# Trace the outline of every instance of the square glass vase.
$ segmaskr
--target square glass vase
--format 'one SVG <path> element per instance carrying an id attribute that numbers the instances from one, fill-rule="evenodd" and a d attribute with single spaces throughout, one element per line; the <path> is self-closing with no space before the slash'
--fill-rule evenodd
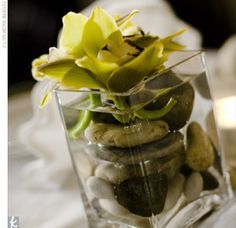
<path id="1" fill-rule="evenodd" d="M 120 93 L 93 91 L 85 89 L 77 90 L 66 90 L 58 87 L 54 92 L 65 131 L 73 166 L 77 176 L 81 195 L 90 228 L 105 227 L 154 227 L 158 228 L 167 227 L 188 227 L 200 220 L 212 211 L 219 207 L 232 196 L 224 161 L 224 156 L 218 131 L 215 123 L 209 79 L 206 68 L 203 53 L 199 51 L 185 51 L 171 54 L 163 72 L 146 77 L 144 81 L 127 91 Z"/>

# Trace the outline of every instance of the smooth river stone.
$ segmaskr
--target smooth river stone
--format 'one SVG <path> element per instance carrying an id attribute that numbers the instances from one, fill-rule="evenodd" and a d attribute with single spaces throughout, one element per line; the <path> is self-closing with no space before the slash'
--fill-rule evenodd
<path id="1" fill-rule="evenodd" d="M 209 137 L 204 131 L 198 122 L 192 122 L 188 125 L 187 132 L 187 144 L 186 159 L 186 163 L 189 167 L 195 171 L 206 171 L 209 167 L 213 165 L 215 157 L 214 152 L 214 147 L 213 147 Z"/>
<path id="2" fill-rule="evenodd" d="M 80 149 L 81 150 L 74 153 L 73 154 L 75 165 L 77 170 L 79 174 L 80 175 L 84 178 L 86 178 L 94 174 L 95 169 L 97 165 L 97 160 L 91 156 L 89 156 L 86 152 L 82 151 L 85 150 L 81 147 Z"/>
<path id="3" fill-rule="evenodd" d="M 185 185 L 184 192 L 187 202 L 192 201 L 198 198 L 200 194 L 203 190 L 203 179 L 200 173 L 198 172 L 193 172 L 188 178 Z"/>
<path id="4" fill-rule="evenodd" d="M 114 199 L 114 193 L 113 186 L 112 184 L 108 182 L 103 179 L 94 176 L 90 176 L 86 181 L 86 184 L 89 190 L 95 197 L 105 199 Z"/>
<path id="5" fill-rule="evenodd" d="M 160 140 L 150 143 L 134 147 L 126 148 L 120 148 L 102 145 L 90 144 L 86 147 L 87 152 L 92 154 L 96 157 L 103 160 L 121 164 L 125 164 L 129 165 L 138 164 L 150 160 L 161 158 L 172 155 L 178 153 L 184 153 L 185 150 L 183 142 L 183 135 L 179 132 L 170 133 Z"/>
<path id="6" fill-rule="evenodd" d="M 183 192 L 185 180 L 184 174 L 183 176 L 181 173 L 179 173 L 171 180 L 170 181 L 168 185 L 168 190 L 167 194 L 163 211 L 167 211 L 174 207 L 180 197 Z"/>
<path id="7" fill-rule="evenodd" d="M 149 89 L 159 89 L 171 87 L 179 85 L 178 87 L 172 90 L 168 93 L 158 98 L 147 106 L 144 109 L 153 110 L 159 109 L 166 105 L 168 101 L 172 98 L 178 102 L 176 104 L 162 119 L 168 123 L 170 130 L 178 130 L 185 126 L 191 115 L 193 107 L 194 99 L 194 92 L 193 88 L 190 83 L 184 82 L 172 71 L 170 71 L 158 77 L 149 83 Z"/>
<path id="8" fill-rule="evenodd" d="M 165 201 L 168 185 L 168 181 L 166 175 L 162 173 L 158 173 L 144 177 L 132 178 L 124 181 L 118 185 L 115 186 L 114 189 L 115 196 L 119 204 L 126 208 L 131 212 L 138 215 L 145 217 L 150 217 L 157 214 L 161 213 L 163 209 Z"/>
<path id="9" fill-rule="evenodd" d="M 118 184 L 127 179 L 135 177 L 141 177 L 145 175 L 149 175 L 160 172 L 161 170 L 167 176 L 168 180 L 169 180 L 174 177 L 176 173 L 180 170 L 180 168 L 184 161 L 184 154 L 180 153 L 177 153 L 176 155 L 166 158 L 158 159 L 151 161 L 149 161 L 139 165 L 120 165 L 112 163 L 98 165 L 95 171 L 95 176 L 99 177 L 108 181 L 115 184 Z M 145 170 L 145 174 L 144 172 L 143 170 Z"/>
<path id="10" fill-rule="evenodd" d="M 136 146 L 141 144 L 145 144 L 162 138 L 168 133 L 168 124 L 163 121 L 158 120 L 156 121 L 141 121 L 131 125 L 104 124 L 105 123 L 95 123 L 91 125 L 87 128 L 85 132 L 85 136 L 91 143 L 119 147 L 123 148 Z"/>

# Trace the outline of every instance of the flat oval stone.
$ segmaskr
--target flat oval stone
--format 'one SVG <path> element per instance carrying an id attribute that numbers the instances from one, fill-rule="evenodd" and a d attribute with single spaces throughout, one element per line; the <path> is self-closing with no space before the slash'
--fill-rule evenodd
<path id="1" fill-rule="evenodd" d="M 118 184 L 122 182 L 127 179 L 137 177 L 143 177 L 144 175 L 150 175 L 155 173 L 162 172 L 167 176 L 168 180 L 174 177 L 176 173 L 180 170 L 180 168 L 184 161 L 184 154 L 180 153 L 175 154 L 175 155 L 165 158 L 152 160 L 139 165 L 138 164 L 134 165 L 121 165 L 112 163 L 102 164 L 97 167 L 95 171 L 95 176 L 99 177 L 108 181 L 115 184 Z M 143 170 L 145 170 L 145 174 L 144 174 Z"/>
<path id="2" fill-rule="evenodd" d="M 209 167 L 213 165 L 215 158 L 214 151 L 214 147 L 213 147 L 208 135 L 206 134 L 198 122 L 192 122 L 188 125 L 187 132 L 187 143 L 186 160 L 186 164 L 192 169 L 196 171 L 206 171 Z"/>
<path id="3" fill-rule="evenodd" d="M 185 83 L 172 71 L 166 73 L 160 77 L 158 77 L 149 83 L 149 87 L 152 89 L 158 89 L 171 87 L 178 86 L 178 87 L 172 90 L 168 93 L 158 98 L 152 103 L 145 107 L 146 109 L 151 110 L 159 109 L 165 106 L 170 99 L 171 98 L 176 99 L 177 103 L 171 110 L 170 112 L 165 115 L 162 119 L 168 123 L 170 130 L 178 130 L 185 126 L 191 115 L 193 107 L 194 99 L 194 91 L 190 83 L 186 82 Z"/>
<path id="4" fill-rule="evenodd" d="M 115 186 L 114 190 L 116 198 L 119 204 L 126 208 L 131 212 L 138 215 L 145 217 L 150 217 L 157 214 L 161 213 L 163 209 L 165 201 L 167 191 L 168 183 L 166 175 L 162 173 L 151 175 L 145 177 L 141 177 L 129 179 L 124 181 L 120 184 Z"/>
<path id="5" fill-rule="evenodd" d="M 200 173 L 198 172 L 193 172 L 189 177 L 186 182 L 184 192 L 187 202 L 192 201 L 198 198 L 203 189 L 203 179 Z"/>
<path id="6" fill-rule="evenodd" d="M 139 145 L 148 143 L 162 138 L 168 133 L 168 124 L 163 121 L 158 120 L 156 121 L 141 121 L 131 125 L 104 124 L 105 123 L 95 123 L 91 125 L 86 129 L 85 133 L 85 137 L 92 143 L 96 144 L 100 144 L 124 148 L 131 147 Z"/>
<path id="7" fill-rule="evenodd" d="M 183 142 L 183 135 L 179 132 L 170 133 L 160 140 L 150 143 L 138 146 L 127 148 L 120 148 L 109 146 L 90 144 L 85 148 L 88 153 L 92 154 L 96 157 L 103 160 L 121 164 L 125 164 L 129 165 L 138 164 L 143 162 L 168 156 L 181 152 L 184 153 L 185 150 Z"/>
<path id="8" fill-rule="evenodd" d="M 89 190 L 95 197 L 105 199 L 114 199 L 114 194 L 113 185 L 110 183 L 100 178 L 94 176 L 90 176 L 86 181 L 86 184 Z"/>

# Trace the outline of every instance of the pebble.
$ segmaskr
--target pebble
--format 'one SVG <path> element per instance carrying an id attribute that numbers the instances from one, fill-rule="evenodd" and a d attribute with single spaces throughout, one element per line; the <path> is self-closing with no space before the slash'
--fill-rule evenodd
<path id="1" fill-rule="evenodd" d="M 162 173 L 158 173 L 144 177 L 133 178 L 124 181 L 120 184 L 115 186 L 114 190 L 115 196 L 119 204 L 126 208 L 132 213 L 140 216 L 147 217 L 161 213 L 163 209 L 165 201 L 167 191 L 168 183 L 166 175 Z"/>
<path id="2" fill-rule="evenodd" d="M 193 122 L 188 125 L 187 132 L 187 143 L 186 160 L 186 164 L 192 169 L 196 171 L 206 171 L 209 167 L 213 165 L 215 157 L 214 153 L 214 149 L 208 136 L 203 130 L 201 126 L 196 122 Z"/>
<path id="3" fill-rule="evenodd" d="M 80 175 L 84 178 L 86 178 L 94 174 L 95 169 L 97 164 L 96 160 L 94 159 L 85 152 L 82 151 L 83 150 L 81 147 L 81 151 L 79 151 L 74 153 L 73 154 L 74 159 L 76 168 L 78 171 L 79 175 Z"/>
<path id="4" fill-rule="evenodd" d="M 141 121 L 137 123 L 130 125 L 131 126 L 125 125 L 110 124 L 100 123 L 95 123 L 89 126 L 85 131 L 85 136 L 91 143 L 119 147 L 123 148 L 132 147 L 139 145 L 144 144 L 163 138 L 168 132 L 168 125 L 166 122 L 159 120 L 155 121 Z"/>
<path id="5" fill-rule="evenodd" d="M 207 130 L 209 133 L 209 137 L 210 137 L 213 144 L 217 150 L 218 151 L 220 151 L 220 143 L 219 143 L 217 130 L 214 114 L 212 109 L 207 115 L 205 122 L 206 122 Z"/>
<path id="6" fill-rule="evenodd" d="M 103 199 L 114 199 L 114 194 L 113 185 L 106 181 L 100 178 L 94 176 L 90 176 L 86 181 L 86 184 L 89 190 L 95 197 Z"/>
<path id="7" fill-rule="evenodd" d="M 156 159 L 151 161 L 146 162 L 142 164 L 130 165 L 121 165 L 112 163 L 102 164 L 98 165 L 95 171 L 95 176 L 99 177 L 108 181 L 115 184 L 118 184 L 127 179 L 135 177 L 140 177 L 144 176 L 144 174 L 143 170 L 145 170 L 145 175 L 150 175 L 162 171 L 167 177 L 169 179 L 173 178 L 175 175 L 180 169 L 180 168 L 184 161 L 184 156 L 182 153 L 178 153 L 170 157 L 160 159 Z"/>
<path id="8" fill-rule="evenodd" d="M 143 227 L 148 228 L 150 225 L 149 220 L 143 217 L 130 213 L 127 209 L 122 206 L 115 200 L 100 199 L 99 202 L 100 206 L 106 211 L 114 216 L 129 220 L 129 223 L 133 224 L 139 227 Z"/>
<path id="9" fill-rule="evenodd" d="M 92 144 L 88 144 L 85 149 L 86 149 L 88 153 L 98 158 L 103 160 L 121 164 L 125 164 L 129 165 L 138 164 L 150 160 L 161 158 L 181 152 L 184 153 L 185 150 L 183 142 L 183 135 L 179 132 L 170 133 L 162 139 L 154 142 L 139 146 L 128 148 L 120 148 L 101 145 Z"/>
<path id="10" fill-rule="evenodd" d="M 191 115 L 193 107 L 194 99 L 194 91 L 190 83 L 186 82 L 184 83 L 182 79 L 176 75 L 173 71 L 170 71 L 162 75 L 161 75 L 150 82 L 149 85 L 150 89 L 159 89 L 171 87 L 179 85 L 178 87 L 172 90 L 168 93 L 156 99 L 154 103 L 151 103 L 144 108 L 151 110 L 159 109 L 163 107 L 171 98 L 176 99 L 177 103 L 170 112 L 165 115 L 162 119 L 168 123 L 170 130 L 178 130 L 185 126 Z M 180 84 L 185 83 L 182 85 Z"/>
<path id="11" fill-rule="evenodd" d="M 167 211 L 174 207 L 176 204 L 183 191 L 185 181 L 185 177 L 181 174 L 179 173 L 169 182 L 168 186 L 168 190 L 167 194 L 163 211 Z"/>
<path id="12" fill-rule="evenodd" d="M 193 172 L 189 177 L 186 182 L 184 190 L 185 198 L 186 196 L 186 201 L 190 202 L 198 198 L 200 194 L 203 190 L 203 179 L 200 173 L 198 172 Z"/>

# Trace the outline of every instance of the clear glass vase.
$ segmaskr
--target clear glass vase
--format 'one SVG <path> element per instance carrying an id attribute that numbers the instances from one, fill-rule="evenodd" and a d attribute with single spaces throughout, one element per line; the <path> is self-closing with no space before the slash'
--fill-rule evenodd
<path id="1" fill-rule="evenodd" d="M 64 126 L 74 168 L 77 175 L 82 198 L 90 227 L 159 227 L 186 227 L 190 226 L 229 199 L 231 190 L 224 164 L 224 157 L 214 120 L 211 97 L 203 53 L 187 51 L 172 54 L 162 72 L 148 77 L 141 83 L 126 92 L 118 93 L 83 90 L 76 91 L 59 88 L 54 91 Z"/>

